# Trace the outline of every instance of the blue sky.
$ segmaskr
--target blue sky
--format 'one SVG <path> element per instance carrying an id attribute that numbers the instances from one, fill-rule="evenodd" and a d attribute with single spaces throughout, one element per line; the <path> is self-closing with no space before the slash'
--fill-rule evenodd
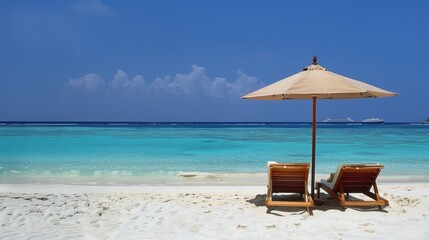
<path id="1" fill-rule="evenodd" d="M 321 65 L 334 72 L 401 94 L 391 98 L 347 100 L 320 100 L 318 107 L 318 119 L 350 117 L 357 120 L 369 117 L 380 117 L 388 121 L 421 121 L 429 116 L 427 93 L 429 89 L 429 76 L 426 69 L 429 53 L 429 1 L 423 1 L 291 1 L 116 1 L 85 0 L 81 1 L 0 1 L 0 121 L 264 121 L 311 121 L 311 102 L 304 100 L 282 101 L 263 101 L 241 100 L 242 95 L 293 74 L 311 63 L 313 55 L 317 55 Z"/>

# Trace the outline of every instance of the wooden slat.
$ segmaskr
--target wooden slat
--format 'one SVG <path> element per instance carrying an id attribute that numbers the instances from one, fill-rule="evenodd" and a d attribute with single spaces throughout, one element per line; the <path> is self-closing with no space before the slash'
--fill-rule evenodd
<path id="1" fill-rule="evenodd" d="M 306 174 L 301 172 L 302 173 L 297 172 L 293 173 L 287 172 L 282 172 L 272 171 L 271 174 L 273 176 L 301 176 L 305 177 Z"/>
<path id="2" fill-rule="evenodd" d="M 381 200 L 379 201 L 345 201 L 344 206 L 384 206 L 385 204 L 385 202 Z"/>
<path id="3" fill-rule="evenodd" d="M 376 175 L 372 174 L 357 174 L 353 175 L 347 174 L 343 174 L 342 176 L 342 180 L 345 181 L 349 180 L 351 181 L 355 180 L 366 181 L 370 181 L 375 179 Z"/>
<path id="4" fill-rule="evenodd" d="M 277 206 L 282 207 L 280 206 L 291 207 L 313 207 L 314 205 L 314 203 L 312 202 L 295 202 L 277 201 L 266 201 L 266 206 Z"/>
<path id="5" fill-rule="evenodd" d="M 296 193 L 305 194 L 305 190 L 296 188 L 274 188 L 273 191 L 273 193 Z"/>
<path id="6" fill-rule="evenodd" d="M 294 183 L 296 184 L 284 183 L 275 183 L 273 186 L 273 188 L 282 187 L 289 187 L 287 186 L 296 188 L 298 187 L 304 189 L 305 189 L 305 186 L 302 184 L 298 184 Z"/>
<path id="7" fill-rule="evenodd" d="M 280 175 L 276 175 L 272 176 L 273 181 L 301 181 L 301 182 L 305 180 L 306 179 L 302 176 L 296 176 L 284 175 L 278 176 Z"/>

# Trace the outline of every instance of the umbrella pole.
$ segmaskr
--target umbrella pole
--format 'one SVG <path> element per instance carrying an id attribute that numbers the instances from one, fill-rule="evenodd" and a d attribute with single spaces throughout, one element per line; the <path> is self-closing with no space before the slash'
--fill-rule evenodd
<path id="1" fill-rule="evenodd" d="M 315 197 L 314 199 L 315 181 L 315 172 L 316 144 L 316 105 L 317 97 L 313 96 L 312 98 L 313 102 L 312 123 L 312 155 L 311 174 L 311 196 L 314 201 Z"/>

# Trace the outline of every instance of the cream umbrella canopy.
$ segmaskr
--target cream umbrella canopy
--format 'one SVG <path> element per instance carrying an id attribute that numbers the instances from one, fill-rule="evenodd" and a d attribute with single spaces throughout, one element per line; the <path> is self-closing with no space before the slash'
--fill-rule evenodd
<path id="1" fill-rule="evenodd" d="M 311 99 L 313 103 L 312 132 L 312 153 L 311 186 L 311 195 L 314 200 L 315 177 L 316 143 L 316 107 L 317 99 L 340 99 L 363 98 L 370 98 L 396 96 L 397 93 L 387 91 L 382 89 L 329 71 L 318 64 L 316 55 L 314 56 L 312 65 L 304 68 L 298 73 L 248 94 L 242 97 L 242 99 L 271 100 Z"/>

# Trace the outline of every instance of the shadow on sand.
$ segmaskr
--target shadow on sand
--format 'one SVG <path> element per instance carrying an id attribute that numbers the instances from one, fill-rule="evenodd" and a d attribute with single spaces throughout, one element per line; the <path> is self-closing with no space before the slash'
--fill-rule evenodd
<path id="1" fill-rule="evenodd" d="M 289 213 L 286 215 L 296 215 L 307 214 L 306 208 L 300 207 L 271 207 L 268 209 L 267 207 L 267 213 L 278 216 L 286 216 L 278 213 L 277 212 L 281 212 Z M 287 195 L 283 194 L 281 195 L 274 195 L 273 198 L 274 201 L 300 201 L 300 200 L 304 201 L 304 199 L 298 194 L 293 194 Z M 258 207 L 265 207 L 265 200 L 267 195 L 265 194 L 258 194 L 252 199 L 250 199 L 245 202 L 247 202 L 253 204 Z M 275 212 L 275 213 L 271 211 L 277 211 Z"/>
<path id="2" fill-rule="evenodd" d="M 318 212 L 333 211 L 343 212 L 348 210 L 346 209 L 354 210 L 362 212 L 378 212 L 389 213 L 384 209 L 380 210 L 377 206 L 359 207 L 352 207 L 342 208 L 330 195 L 323 193 L 320 194 L 321 205 L 315 206 L 311 209 Z M 270 211 L 276 211 L 276 213 L 271 212 L 270 214 L 280 216 L 285 216 L 277 212 L 291 213 L 292 215 L 301 214 L 306 214 L 306 209 L 301 207 L 273 207 Z M 253 198 L 246 200 L 246 202 L 250 203 L 258 207 L 265 207 L 266 194 L 258 194 Z M 298 201 L 302 199 L 299 195 L 295 194 L 290 195 L 277 195 L 273 196 L 273 200 L 278 201 Z M 349 200 L 363 200 L 363 199 L 352 196 L 350 196 Z"/>

